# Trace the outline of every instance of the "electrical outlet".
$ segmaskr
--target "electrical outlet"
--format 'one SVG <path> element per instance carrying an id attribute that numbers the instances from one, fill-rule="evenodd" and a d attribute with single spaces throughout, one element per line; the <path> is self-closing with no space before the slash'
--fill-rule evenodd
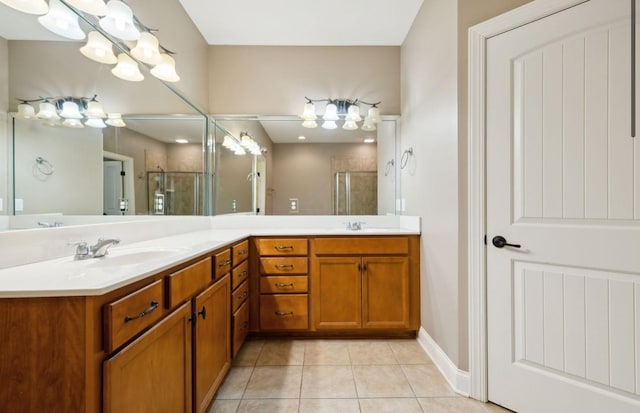
<path id="1" fill-rule="evenodd" d="M 290 198 L 289 201 L 289 212 L 292 213 L 298 213 L 299 211 L 299 202 L 297 198 Z"/>

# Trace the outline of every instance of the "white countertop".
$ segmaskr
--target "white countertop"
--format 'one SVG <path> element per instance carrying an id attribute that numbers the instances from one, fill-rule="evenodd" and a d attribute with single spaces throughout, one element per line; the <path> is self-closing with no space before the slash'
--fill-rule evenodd
<path id="1" fill-rule="evenodd" d="M 202 255 L 250 236 L 320 236 L 343 235 L 358 236 L 405 235 L 420 234 L 419 230 L 403 228 L 368 228 L 358 231 L 330 228 L 264 228 L 242 229 L 218 229 L 214 228 L 128 243 L 124 242 L 111 248 L 107 257 L 75 261 L 72 256 L 68 256 L 0 269 L 0 298 L 32 297 L 81 296 L 101 295 Z"/>

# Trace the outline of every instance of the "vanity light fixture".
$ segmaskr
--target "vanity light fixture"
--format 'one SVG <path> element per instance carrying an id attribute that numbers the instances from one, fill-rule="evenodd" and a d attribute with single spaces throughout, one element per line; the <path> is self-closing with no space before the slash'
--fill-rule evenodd
<path id="1" fill-rule="evenodd" d="M 144 63 L 152 65 L 160 64 L 161 58 L 158 39 L 150 32 L 142 32 L 135 47 L 130 52 L 134 58 Z"/>
<path id="2" fill-rule="evenodd" d="M 49 5 L 49 10 L 47 14 L 39 17 L 38 18 L 39 23 L 50 31 L 63 37 L 75 40 L 81 40 L 86 37 L 85 33 L 80 28 L 77 15 L 72 12 L 69 8 L 64 5 L 58 0 L 50 0 Z"/>
<path id="3" fill-rule="evenodd" d="M 262 155 L 262 149 L 260 146 L 253 138 L 248 132 L 240 132 L 240 145 L 247 151 L 253 155 Z"/>
<path id="4" fill-rule="evenodd" d="M 38 15 L 42 15 L 48 13 L 49 7 L 45 0 L 0 0 L 0 2 L 14 9 L 24 13 Z"/>
<path id="5" fill-rule="evenodd" d="M 140 37 L 140 32 L 134 23 L 133 13 L 130 7 L 123 2 L 118 0 L 110 0 L 107 4 L 107 14 L 99 20 L 99 26 L 109 34 L 122 40 L 131 41 L 138 40 Z"/>
<path id="6" fill-rule="evenodd" d="M 300 115 L 303 121 L 302 126 L 308 128 L 314 128 L 318 126 L 316 121 L 318 118 L 314 103 L 317 102 L 327 102 L 324 115 L 322 116 L 323 122 L 322 127 L 326 129 L 335 129 L 339 126 L 335 123 L 343 118 L 345 121 L 341 128 L 348 130 L 356 130 L 359 128 L 358 123 L 362 121 L 363 119 L 360 113 L 360 103 L 370 106 L 361 129 L 367 131 L 377 130 L 375 124 L 381 122 L 380 113 L 378 106 L 381 102 L 371 103 L 357 99 L 353 100 L 347 99 L 312 99 L 305 97 L 307 101 L 304 106 L 302 115 Z"/>
<path id="7" fill-rule="evenodd" d="M 86 45 L 80 48 L 80 52 L 86 57 L 97 62 L 107 64 L 115 64 L 119 61 L 113 52 L 112 43 L 98 31 L 91 31 L 88 35 L 88 39 Z"/>
<path id="8" fill-rule="evenodd" d="M 181 79 L 176 72 L 175 67 L 175 60 L 167 53 L 162 53 L 160 56 L 160 60 L 158 64 L 150 70 L 150 73 L 157 78 L 169 82 L 177 82 Z"/>
<path id="9" fill-rule="evenodd" d="M 105 16 L 108 12 L 108 8 L 104 1 L 105 0 L 66 0 L 67 3 L 81 11 L 91 14 L 95 16 Z"/>
<path id="10" fill-rule="evenodd" d="M 138 63 L 126 54 L 124 53 L 120 53 L 117 58 L 118 62 L 117 64 L 111 71 L 113 75 L 123 80 L 138 82 L 144 80 L 144 75 L 139 71 Z"/>
<path id="11" fill-rule="evenodd" d="M 15 117 L 21 119 L 36 119 L 45 120 L 48 126 L 63 126 L 75 128 L 80 128 L 85 125 L 90 127 L 99 128 L 104 128 L 108 125 L 116 127 L 126 127 L 119 113 L 106 114 L 96 95 L 92 97 L 78 97 L 70 96 L 48 97 L 29 100 L 19 99 L 18 111 Z M 35 115 L 35 110 L 31 104 L 39 102 L 39 111 Z M 103 122 L 106 117 L 108 122 Z M 60 122 L 61 117 L 65 120 Z"/>

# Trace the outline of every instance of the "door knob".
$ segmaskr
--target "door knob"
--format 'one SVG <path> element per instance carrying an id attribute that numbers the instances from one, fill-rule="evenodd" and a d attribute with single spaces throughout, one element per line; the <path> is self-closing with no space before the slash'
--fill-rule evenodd
<path id="1" fill-rule="evenodd" d="M 496 236 L 492 239 L 492 243 L 495 247 L 500 248 L 507 246 L 515 248 L 521 248 L 521 245 L 508 243 L 506 239 L 504 237 L 500 236 Z"/>

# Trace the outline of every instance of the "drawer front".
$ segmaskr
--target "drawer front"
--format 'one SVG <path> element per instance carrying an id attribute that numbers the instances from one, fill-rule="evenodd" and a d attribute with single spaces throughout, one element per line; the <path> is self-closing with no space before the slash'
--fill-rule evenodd
<path id="1" fill-rule="evenodd" d="M 247 240 L 233 246 L 231 250 L 232 256 L 232 264 L 234 267 L 248 258 L 249 252 L 249 244 L 248 240 Z"/>
<path id="2" fill-rule="evenodd" d="M 232 290 L 234 290 L 243 282 L 248 278 L 249 265 L 248 261 L 244 261 L 237 267 L 233 268 L 232 273 Z"/>
<path id="3" fill-rule="evenodd" d="M 308 271 L 308 259 L 305 257 L 262 257 L 260 260 L 260 270 L 261 274 L 306 274 Z"/>
<path id="4" fill-rule="evenodd" d="M 314 244 L 314 251 L 316 255 L 405 255 L 409 253 L 409 239 L 406 237 L 372 237 L 353 236 L 349 237 L 329 238 L 317 238 L 313 240 Z"/>
<path id="5" fill-rule="evenodd" d="M 171 308 L 190 298 L 196 293 L 204 289 L 210 283 L 212 271 L 211 268 L 212 263 L 210 258 L 206 258 L 194 264 L 167 276 L 167 295 L 168 299 L 167 306 Z"/>
<path id="6" fill-rule="evenodd" d="M 231 250 L 227 249 L 215 255 L 214 254 L 215 276 L 215 280 L 221 277 L 227 273 L 231 271 L 232 265 L 231 254 Z"/>
<path id="7" fill-rule="evenodd" d="M 260 278 L 260 292 L 269 294 L 280 293 L 280 294 L 287 293 L 304 293 L 308 292 L 308 276 L 264 276 Z"/>
<path id="8" fill-rule="evenodd" d="M 288 295 L 260 295 L 260 326 L 261 330 L 295 330 L 308 329 L 308 294 L 290 294 Z"/>
<path id="9" fill-rule="evenodd" d="M 307 255 L 308 251 L 308 243 L 307 239 L 297 239 L 257 239 L 255 240 L 258 253 L 262 256 L 271 256 L 294 255 Z"/>
<path id="10" fill-rule="evenodd" d="M 105 341 L 106 352 L 109 353 L 123 344 L 143 330 L 153 324 L 161 318 L 163 314 L 164 299 L 163 280 L 158 280 L 153 283 L 130 294 L 114 302 L 107 304 L 104 308 L 105 330 Z"/>
<path id="11" fill-rule="evenodd" d="M 248 282 L 245 282 L 237 288 L 232 294 L 232 308 L 234 312 L 247 298 L 249 294 Z"/>
<path id="12" fill-rule="evenodd" d="M 232 352 L 234 358 L 240 349 L 249 331 L 249 301 L 245 301 L 240 307 L 233 315 L 233 339 Z"/>

